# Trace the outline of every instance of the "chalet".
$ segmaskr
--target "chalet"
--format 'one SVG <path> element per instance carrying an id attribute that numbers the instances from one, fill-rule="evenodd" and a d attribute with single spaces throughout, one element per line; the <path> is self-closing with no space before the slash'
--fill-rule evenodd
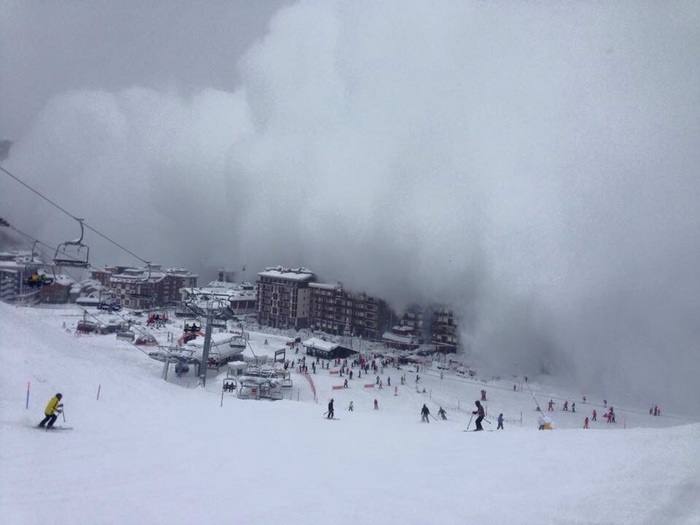
<path id="1" fill-rule="evenodd" d="M 343 359 L 359 353 L 358 352 L 350 348 L 342 346 L 342 345 L 317 338 L 311 338 L 301 343 L 306 349 L 306 355 L 317 357 L 324 359 Z"/>

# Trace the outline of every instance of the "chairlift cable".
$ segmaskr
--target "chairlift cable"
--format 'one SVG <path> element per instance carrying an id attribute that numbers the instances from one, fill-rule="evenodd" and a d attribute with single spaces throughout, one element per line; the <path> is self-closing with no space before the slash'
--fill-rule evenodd
<path id="1" fill-rule="evenodd" d="M 86 223 L 83 220 L 72 214 L 52 200 L 47 197 L 40 192 L 29 185 L 13 174 L 4 167 L 0 166 L 0 170 L 41 198 L 76 221 L 82 222 L 83 226 L 87 228 L 99 236 L 142 262 L 150 265 L 150 263 L 133 252 Z"/>

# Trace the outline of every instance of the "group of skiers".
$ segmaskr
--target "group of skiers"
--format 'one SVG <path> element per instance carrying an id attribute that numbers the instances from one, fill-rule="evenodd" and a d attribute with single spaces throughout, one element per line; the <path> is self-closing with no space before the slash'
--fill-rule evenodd
<path id="1" fill-rule="evenodd" d="M 597 421 L 597 410 L 593 408 L 590 418 L 587 415 L 584 419 L 583 429 L 590 429 L 589 423 L 592 422 Z M 603 416 L 606 419 L 607 423 L 615 423 L 616 421 L 614 409 L 611 405 Z M 548 406 L 548 411 L 553 411 L 554 401 L 550 399 Z M 568 401 L 565 401 L 563 405 L 562 411 L 568 411 Z M 540 416 L 540 430 L 543 427 L 542 416 Z M 575 412 L 575 403 L 572 403 L 571 412 Z M 607 408 L 607 399 L 603 402 Z M 653 412 L 653 406 L 650 410 L 651 415 Z"/>
<path id="2" fill-rule="evenodd" d="M 147 326 L 154 326 L 158 328 L 162 328 L 167 323 L 168 319 L 166 314 L 150 314 L 147 319 Z M 185 323 L 184 331 L 186 332 L 190 331 L 190 327 Z M 195 330 L 191 330 L 194 332 Z"/>
<path id="3" fill-rule="evenodd" d="M 26 282 L 28 286 L 41 286 L 45 284 L 49 284 L 54 280 L 48 278 L 44 273 L 40 274 L 36 272 L 29 276 Z"/>
<path id="4" fill-rule="evenodd" d="M 476 415 L 475 425 L 476 425 L 475 431 L 484 431 L 482 423 L 485 418 L 485 409 L 479 400 L 475 401 L 476 409 L 472 413 L 472 417 Z M 429 409 L 425 403 L 421 410 L 421 422 L 429 423 L 431 415 Z M 504 421 L 503 413 L 500 413 L 497 419 L 498 424 L 497 429 L 504 429 L 503 423 Z M 443 420 L 447 420 L 446 412 L 442 406 L 439 406 L 438 414 Z M 482 390 L 482 398 L 485 397 L 485 391 Z"/>

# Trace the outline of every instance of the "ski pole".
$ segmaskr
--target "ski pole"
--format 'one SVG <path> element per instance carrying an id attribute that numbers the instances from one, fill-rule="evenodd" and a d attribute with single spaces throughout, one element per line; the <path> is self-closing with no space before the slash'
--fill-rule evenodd
<path id="1" fill-rule="evenodd" d="M 467 427 L 467 430 L 469 430 L 469 427 L 473 418 L 473 413 L 470 417 Z"/>
<path id="2" fill-rule="evenodd" d="M 488 423 L 488 424 L 492 424 L 492 422 L 487 419 L 484 418 L 484 421 Z"/>
<path id="3" fill-rule="evenodd" d="M 66 421 L 65 412 L 65 408 L 62 408 L 62 413 L 61 411 L 63 418 L 64 423 Z"/>

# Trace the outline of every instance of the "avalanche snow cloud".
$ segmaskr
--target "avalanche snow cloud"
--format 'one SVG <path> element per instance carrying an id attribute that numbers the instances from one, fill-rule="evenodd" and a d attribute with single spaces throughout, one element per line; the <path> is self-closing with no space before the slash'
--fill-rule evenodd
<path id="1" fill-rule="evenodd" d="M 166 70 L 165 89 L 153 82 L 91 84 L 55 94 L 16 141 L 6 166 L 88 221 L 150 259 L 203 271 L 223 265 L 257 270 L 269 264 L 307 265 L 323 277 L 388 298 L 398 309 L 411 302 L 445 301 L 461 312 L 465 351 L 493 370 L 533 374 L 555 370 L 577 379 L 583 389 L 638 396 L 689 411 L 697 394 L 700 289 L 699 192 L 700 71 L 695 60 L 700 44 L 700 6 L 693 2 L 614 4 L 442 2 L 335 2 L 303 1 L 280 9 L 241 59 L 228 65 L 235 82 L 193 89 L 186 71 Z M 75 225 L 4 177 L 0 197 L 4 215 L 36 236 L 54 243 L 75 236 Z M 92 239 L 96 262 L 135 262 Z M 226 32 L 201 60 L 212 64 L 228 45 Z M 208 34 L 206 23 L 196 18 L 190 34 Z M 120 41 L 109 49 L 119 59 Z"/>

